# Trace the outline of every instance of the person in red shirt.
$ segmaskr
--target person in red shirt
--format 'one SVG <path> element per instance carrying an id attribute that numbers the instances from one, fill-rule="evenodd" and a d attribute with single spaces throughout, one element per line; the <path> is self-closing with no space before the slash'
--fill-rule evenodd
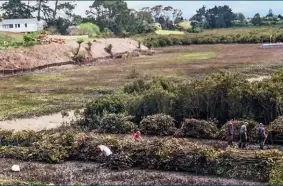
<path id="1" fill-rule="evenodd" d="M 140 131 L 138 131 L 136 132 L 131 135 L 134 140 L 137 141 L 141 140 L 142 138 L 141 139 L 141 135 Z"/>

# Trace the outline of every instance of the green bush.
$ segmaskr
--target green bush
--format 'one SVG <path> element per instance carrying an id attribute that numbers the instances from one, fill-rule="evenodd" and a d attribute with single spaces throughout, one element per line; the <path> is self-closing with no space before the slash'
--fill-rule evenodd
<path id="1" fill-rule="evenodd" d="M 140 125 L 140 129 L 143 134 L 156 135 L 172 135 L 175 131 L 176 130 L 174 120 L 171 116 L 163 114 L 155 114 L 157 115 L 148 116 L 141 121 Z"/>
<path id="2" fill-rule="evenodd" d="M 180 136 L 183 137 L 189 137 L 205 139 L 215 139 L 217 136 L 219 131 L 215 123 L 206 121 L 204 120 L 189 119 L 185 119 L 185 121 L 183 122 L 180 130 L 182 135 Z"/>
<path id="3" fill-rule="evenodd" d="M 128 84 L 123 87 L 124 92 L 129 94 L 138 93 L 144 92 L 144 91 L 149 89 L 150 87 L 150 85 L 143 80 L 142 79 L 138 79 L 140 80 L 137 80 L 132 83 Z"/>
<path id="4" fill-rule="evenodd" d="M 137 96 L 130 100 L 128 105 L 127 110 L 131 115 L 135 116 L 135 122 L 140 122 L 142 118 L 148 116 L 148 115 L 152 115 L 160 113 L 164 113 L 168 114 L 170 113 L 172 108 L 171 105 L 173 104 L 174 98 L 174 94 L 171 93 L 165 90 L 163 90 L 159 88 L 155 88 L 145 92 L 143 95 Z"/>
<path id="5" fill-rule="evenodd" d="M 95 36 L 100 34 L 100 30 L 98 26 L 92 23 L 88 22 L 89 23 L 84 23 L 79 25 L 78 28 L 78 34 L 81 35 L 86 35 Z"/>
<path id="6" fill-rule="evenodd" d="M 120 94 L 118 95 L 104 95 L 99 97 L 92 102 L 88 104 L 87 105 L 85 110 L 84 111 L 85 123 L 81 123 L 83 127 L 87 127 L 89 129 L 96 129 L 100 124 L 100 120 L 102 116 L 106 113 L 116 113 L 116 114 L 124 112 L 127 104 L 127 96 Z"/>
<path id="7" fill-rule="evenodd" d="M 122 134 L 131 133 L 137 130 L 137 125 L 132 122 L 131 121 L 132 118 L 133 117 L 122 114 L 108 114 L 104 116 L 103 116 L 101 120 L 100 128 L 100 132 L 111 133 L 115 133 Z"/>
<path id="8" fill-rule="evenodd" d="M 283 113 L 283 103 L 282 99 L 283 95 L 283 73 L 279 71 L 273 74 L 271 78 L 261 81 L 251 83 L 239 74 L 235 73 L 231 73 L 221 72 L 213 74 L 202 79 L 196 79 L 189 82 L 184 82 L 174 81 L 170 79 L 162 78 L 154 78 L 150 81 L 138 80 L 126 85 L 123 90 L 125 94 L 103 96 L 97 99 L 92 103 L 88 104 L 85 114 L 86 118 L 97 122 L 104 112 L 113 113 L 122 113 L 126 112 L 135 117 L 133 122 L 138 123 L 146 116 L 163 113 L 171 116 L 177 121 L 178 125 L 186 118 L 192 118 L 204 120 L 215 120 L 219 121 L 217 124 L 219 128 L 231 118 L 253 120 L 267 124 L 274 120 Z"/>

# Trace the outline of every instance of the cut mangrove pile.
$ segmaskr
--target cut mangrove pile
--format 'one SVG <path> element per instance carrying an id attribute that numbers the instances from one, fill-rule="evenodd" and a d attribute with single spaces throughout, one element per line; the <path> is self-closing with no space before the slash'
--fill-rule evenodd
<path id="1" fill-rule="evenodd" d="M 107 167 L 111 169 L 125 169 L 136 168 L 185 172 L 203 175 L 212 175 L 227 178 L 236 178 L 252 180 L 254 181 L 280 183 L 283 179 L 282 175 L 278 176 L 280 168 L 283 165 L 280 160 L 283 154 L 279 151 L 274 150 L 258 151 L 239 151 L 232 149 L 222 150 L 218 150 L 208 145 L 201 145 L 191 142 L 188 139 L 167 137 L 160 138 L 156 137 L 146 138 L 138 142 L 134 141 L 127 135 L 113 135 L 100 134 L 92 132 L 85 133 L 67 126 L 55 129 L 38 132 L 31 132 L 27 131 L 14 133 L 7 131 L 1 131 L 1 135 L 5 135 L 2 141 L 3 144 L 11 144 L 7 146 L 0 147 L 0 158 L 6 158 L 17 159 L 27 161 L 38 161 L 50 163 L 58 163 L 70 160 L 75 160 L 99 162 L 105 161 L 99 156 L 100 152 L 96 151 L 95 147 L 100 144 L 104 144 L 110 147 L 114 153 L 112 159 L 107 163 Z"/>

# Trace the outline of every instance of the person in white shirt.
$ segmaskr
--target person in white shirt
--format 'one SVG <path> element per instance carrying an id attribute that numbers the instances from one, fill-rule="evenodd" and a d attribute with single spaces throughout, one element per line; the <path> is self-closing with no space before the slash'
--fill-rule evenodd
<path id="1" fill-rule="evenodd" d="M 111 156 L 113 153 L 112 152 L 107 146 L 103 145 L 99 145 L 95 148 L 101 151 L 100 157 L 101 156 L 103 155 L 106 159 L 106 161 L 109 161 Z"/>

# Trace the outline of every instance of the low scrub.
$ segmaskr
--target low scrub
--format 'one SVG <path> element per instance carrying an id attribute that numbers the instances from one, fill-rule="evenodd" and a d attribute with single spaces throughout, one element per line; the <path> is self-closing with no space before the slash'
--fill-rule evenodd
<path id="1" fill-rule="evenodd" d="M 185 118 L 194 118 L 200 120 L 209 120 L 211 117 L 217 120 L 217 127 L 220 128 L 231 118 L 238 120 L 244 119 L 259 122 L 267 125 L 283 113 L 283 104 L 282 100 L 283 84 L 283 73 L 279 71 L 271 75 L 273 77 L 257 82 L 249 82 L 239 74 L 235 73 L 231 73 L 221 72 L 213 74 L 202 79 L 195 79 L 189 82 L 179 82 L 174 80 L 162 78 L 155 78 L 149 81 L 138 80 L 124 86 L 123 93 L 103 96 L 88 104 L 85 113 L 86 119 L 93 119 L 97 116 L 102 116 L 104 111 L 108 113 L 122 113 L 126 112 L 130 115 L 134 116 L 134 123 L 140 123 L 142 119 L 148 116 L 162 113 L 169 115 L 175 119 L 177 123 L 178 128 Z"/>
<path id="2" fill-rule="evenodd" d="M 181 129 L 177 131 L 179 133 L 174 135 L 176 136 L 181 137 L 188 137 L 206 139 L 214 139 L 216 138 L 219 131 L 215 123 L 206 121 L 204 120 L 189 119 L 185 119 L 185 120 L 182 124 Z"/>
<path id="3" fill-rule="evenodd" d="M 219 29 L 216 31 L 206 31 L 202 32 L 196 29 L 193 31 L 191 31 L 195 33 L 187 33 L 183 35 L 179 35 L 173 34 L 166 36 L 154 35 L 150 35 L 144 38 L 143 43 L 148 47 L 162 47 L 176 45 L 180 45 L 203 44 L 219 44 L 240 43 L 245 44 L 266 43 L 270 43 L 270 35 L 273 35 L 273 39 L 277 42 L 283 42 L 283 36 L 281 28 L 262 28 L 254 29 Z"/>
<path id="4" fill-rule="evenodd" d="M 128 98 L 124 95 L 120 94 L 122 95 L 104 95 L 99 97 L 92 102 L 88 104 L 87 105 L 85 110 L 84 111 L 85 122 L 81 123 L 82 127 L 85 127 L 91 130 L 93 129 L 97 129 L 99 127 L 100 123 L 101 117 L 107 113 L 116 113 L 114 114 L 122 113 L 125 111 L 126 103 L 127 105 L 127 100 Z"/>
<path id="5" fill-rule="evenodd" d="M 176 130 L 174 120 L 171 116 L 162 114 L 155 114 L 157 115 L 148 116 L 141 121 L 140 125 L 140 129 L 143 134 L 156 135 L 172 135 L 175 131 Z"/>
<path id="6" fill-rule="evenodd" d="M 122 134 L 131 133 L 135 131 L 138 127 L 135 123 L 131 122 L 132 117 L 122 114 L 108 114 L 103 117 L 102 117 L 100 125 L 100 132 L 109 133 L 113 133 Z"/>

